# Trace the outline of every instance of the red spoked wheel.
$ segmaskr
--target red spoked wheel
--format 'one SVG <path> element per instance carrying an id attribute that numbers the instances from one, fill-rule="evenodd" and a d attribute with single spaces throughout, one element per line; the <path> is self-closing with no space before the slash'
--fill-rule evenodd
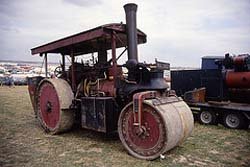
<path id="1" fill-rule="evenodd" d="M 40 123 L 46 132 L 48 132 L 54 134 L 65 131 L 71 128 L 73 124 L 73 112 L 66 109 L 69 109 L 73 99 L 73 94 L 71 88 L 68 83 L 64 80 L 60 79 L 45 79 L 40 83 L 39 87 L 38 108 L 38 118 Z"/>
<path id="2" fill-rule="evenodd" d="M 130 154 L 138 158 L 143 159 L 152 160 L 157 158 L 164 152 L 165 148 L 165 142 L 167 139 L 165 125 L 162 117 L 160 113 L 156 111 L 156 109 L 149 105 L 145 103 L 143 103 L 142 121 L 141 128 L 134 124 L 134 116 L 133 109 L 133 105 L 134 104 L 130 103 L 123 109 L 120 115 L 118 123 L 118 131 L 120 139 L 124 146 Z"/>

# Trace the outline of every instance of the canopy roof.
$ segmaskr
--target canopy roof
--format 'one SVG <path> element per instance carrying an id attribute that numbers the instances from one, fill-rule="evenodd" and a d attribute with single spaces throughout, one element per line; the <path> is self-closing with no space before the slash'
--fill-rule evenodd
<path id="1" fill-rule="evenodd" d="M 127 46 L 126 26 L 127 25 L 118 23 L 114 23 L 112 24 L 108 24 L 104 25 L 73 35 L 54 41 L 37 47 L 31 49 L 31 51 L 32 55 L 36 54 L 51 53 L 60 53 L 66 55 L 70 55 L 73 48 L 74 54 L 75 55 L 79 55 L 91 53 L 96 52 L 101 49 L 105 49 L 106 50 L 111 49 L 111 36 L 112 32 L 115 32 L 117 38 L 116 39 L 116 48 L 124 47 Z M 141 31 L 137 28 L 138 40 L 138 44 L 145 43 L 146 43 L 146 34 Z"/>

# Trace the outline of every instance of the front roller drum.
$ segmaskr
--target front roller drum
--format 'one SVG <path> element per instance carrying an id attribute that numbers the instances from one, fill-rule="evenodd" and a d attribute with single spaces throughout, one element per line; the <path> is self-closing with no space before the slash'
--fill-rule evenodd
<path id="1" fill-rule="evenodd" d="M 118 125 L 118 131 L 120 139 L 122 143 L 128 152 L 135 157 L 142 159 L 151 160 L 158 158 L 162 154 L 180 144 L 189 136 L 192 131 L 193 127 L 193 117 L 191 112 L 187 105 L 182 101 L 154 106 L 152 100 L 145 100 L 143 103 L 142 119 L 140 128 L 134 124 L 134 116 L 137 115 L 133 113 L 133 103 L 128 104 L 122 111 L 119 118 Z"/>
<path id="2" fill-rule="evenodd" d="M 131 102 L 130 104 L 125 107 L 121 113 L 119 118 L 118 125 L 118 132 L 122 143 L 129 153 L 134 156 L 141 159 L 149 159 L 147 160 L 156 159 L 163 152 L 166 140 L 167 140 L 165 124 L 164 123 L 164 119 L 161 114 L 160 114 L 153 108 L 149 105 L 143 103 L 143 121 L 141 129 L 134 125 L 134 121 L 133 106 Z"/>
<path id="3" fill-rule="evenodd" d="M 45 131 L 52 134 L 56 134 L 67 130 L 71 128 L 73 124 L 74 119 L 73 112 L 69 110 L 70 106 L 72 103 L 73 97 L 73 93 L 70 86 L 65 80 L 59 79 L 45 79 L 40 83 L 39 87 L 38 108 L 38 119 L 41 125 Z"/>

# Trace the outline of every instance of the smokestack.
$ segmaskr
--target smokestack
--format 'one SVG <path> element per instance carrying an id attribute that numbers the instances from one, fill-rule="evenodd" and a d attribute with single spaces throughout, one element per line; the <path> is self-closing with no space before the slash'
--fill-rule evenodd
<path id="1" fill-rule="evenodd" d="M 127 36 L 128 54 L 128 61 L 133 59 L 134 62 L 134 59 L 137 63 L 138 62 L 137 47 L 137 32 L 136 17 L 137 5 L 133 3 L 129 3 L 125 5 L 124 6 L 124 7 L 126 15 L 126 28 Z"/>

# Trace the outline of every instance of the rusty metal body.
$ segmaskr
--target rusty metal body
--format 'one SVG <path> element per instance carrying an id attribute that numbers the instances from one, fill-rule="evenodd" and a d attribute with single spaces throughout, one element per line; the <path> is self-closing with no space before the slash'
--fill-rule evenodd
<path id="1" fill-rule="evenodd" d="M 193 128 L 193 118 L 190 110 L 182 99 L 174 96 L 169 90 L 169 87 L 163 76 L 164 70 L 169 70 L 169 64 L 157 61 L 155 64 L 147 64 L 138 62 L 137 44 L 141 44 L 146 42 L 146 34 L 136 28 L 136 15 L 137 5 L 133 4 L 128 4 L 124 6 L 126 14 L 126 20 L 127 24 L 110 24 L 102 26 L 86 31 L 31 49 L 32 54 L 46 55 L 45 60 L 48 53 L 60 53 L 62 56 L 62 71 L 57 71 L 57 79 L 43 79 L 38 81 L 32 78 L 29 79 L 30 94 L 33 105 L 41 124 L 45 130 L 53 134 L 62 132 L 68 130 L 72 126 L 73 122 L 78 122 L 84 128 L 93 130 L 109 134 L 118 131 L 121 140 L 123 144 L 131 154 L 138 158 L 151 160 L 157 158 L 162 154 L 181 143 L 185 138 L 189 136 Z M 92 53 L 92 59 L 81 63 L 75 62 L 78 55 Z M 126 64 L 118 65 L 117 61 L 126 50 L 128 51 L 128 59 Z M 71 65 L 67 71 L 65 67 L 65 56 L 71 56 Z M 125 49 L 120 56 L 116 56 L 116 48 L 125 47 Z M 111 59 L 107 60 L 107 51 L 111 49 Z M 127 74 L 124 73 L 123 68 L 127 68 Z M 94 53 L 98 53 L 95 60 Z"/>

